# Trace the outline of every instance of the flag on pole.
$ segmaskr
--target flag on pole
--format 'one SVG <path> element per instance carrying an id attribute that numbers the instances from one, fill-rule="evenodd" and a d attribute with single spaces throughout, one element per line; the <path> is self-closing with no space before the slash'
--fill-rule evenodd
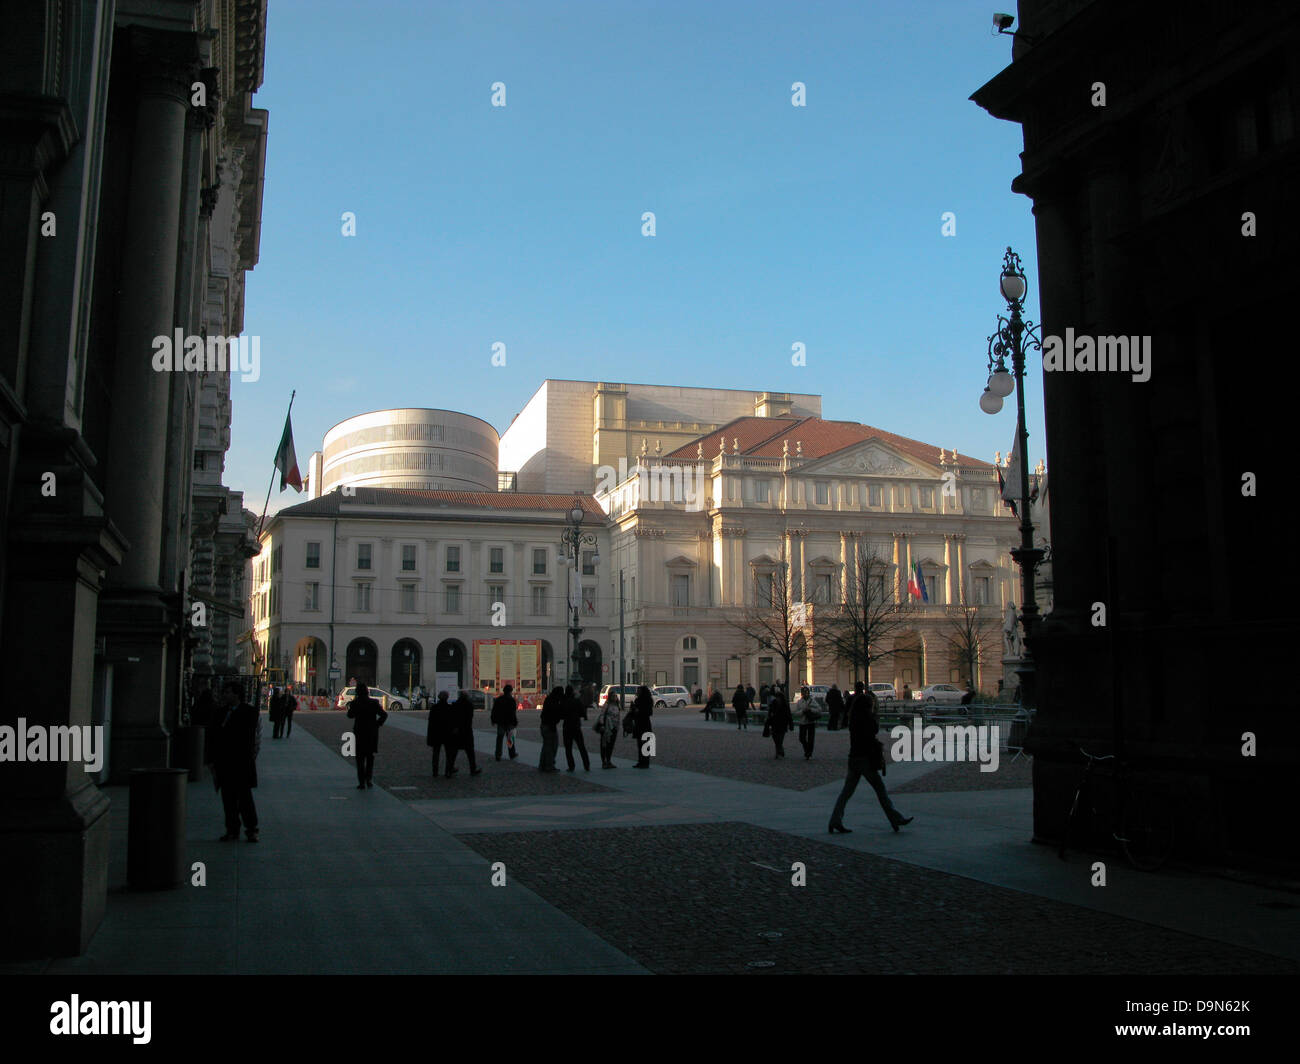
<path id="1" fill-rule="evenodd" d="M 923 602 L 928 603 L 928 593 L 920 563 L 918 560 L 915 564 L 915 579 L 919 590 L 919 594 Z"/>
<path id="2" fill-rule="evenodd" d="M 275 468 L 281 473 L 280 488 L 281 493 L 288 484 L 300 493 L 303 489 L 303 485 L 297 462 L 293 441 L 291 423 L 291 415 L 287 415 L 284 429 L 275 458 Z"/>
<path id="3" fill-rule="evenodd" d="M 1015 502 L 1021 498 L 1020 458 L 1019 445 L 1019 432 L 1017 431 L 1011 452 L 1008 457 L 1007 472 L 1001 493 L 1004 501 Z"/>

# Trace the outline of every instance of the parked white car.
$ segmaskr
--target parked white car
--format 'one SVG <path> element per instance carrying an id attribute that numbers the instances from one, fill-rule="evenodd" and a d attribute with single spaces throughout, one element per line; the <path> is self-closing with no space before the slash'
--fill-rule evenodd
<path id="1" fill-rule="evenodd" d="M 630 708 L 636 696 L 638 689 L 638 685 L 630 684 L 622 685 L 621 690 L 619 685 L 607 684 L 602 688 L 598 697 L 598 705 L 603 707 L 607 704 L 609 693 L 614 692 L 618 693 L 623 710 Z"/>
<path id="2" fill-rule="evenodd" d="M 939 683 L 930 685 L 917 691 L 913 692 L 913 699 L 927 703 L 946 704 L 960 704 L 963 697 L 966 693 L 965 689 L 956 686 L 952 684 Z"/>
<path id="3" fill-rule="evenodd" d="M 889 683 L 874 682 L 867 685 L 869 690 L 880 702 L 897 700 L 897 694 L 893 685 Z"/>
<path id="4" fill-rule="evenodd" d="M 651 689 L 655 708 L 663 708 L 670 705 L 678 707 L 683 707 L 689 704 L 692 697 L 687 688 L 678 686 L 656 686 Z"/>
<path id="5" fill-rule="evenodd" d="M 406 708 L 407 704 L 405 700 L 375 686 L 370 686 L 368 690 L 371 697 L 378 701 L 385 710 L 402 710 Z M 355 696 L 355 687 L 346 687 L 336 699 L 336 709 L 346 709 L 348 704 Z"/>

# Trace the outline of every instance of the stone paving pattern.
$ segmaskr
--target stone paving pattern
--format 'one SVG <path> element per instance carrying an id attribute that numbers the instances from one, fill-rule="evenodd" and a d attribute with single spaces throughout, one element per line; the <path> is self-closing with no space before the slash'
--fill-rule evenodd
<path id="1" fill-rule="evenodd" d="M 1286 959 L 936 871 L 740 823 L 457 835 L 487 860 L 506 862 L 507 874 L 652 971 L 666 974 L 795 973 L 1118 974 L 1296 973 L 1300 966 Z M 792 887 L 790 866 L 798 860 L 807 866 L 807 886 Z"/>

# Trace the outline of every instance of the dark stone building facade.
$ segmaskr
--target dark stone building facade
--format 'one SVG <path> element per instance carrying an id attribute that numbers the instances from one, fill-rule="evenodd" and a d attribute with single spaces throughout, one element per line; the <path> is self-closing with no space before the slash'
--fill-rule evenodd
<path id="1" fill-rule="evenodd" d="M 1141 382 L 1123 372 L 1044 372 L 1055 603 L 1030 645 L 1038 665 L 1038 717 L 1033 734 L 1036 837 L 1058 839 L 1081 764 L 1066 742 L 1115 749 L 1148 767 L 1144 775 L 1176 818 L 1177 848 L 1206 863 L 1295 866 L 1289 796 L 1300 759 L 1300 720 L 1286 665 L 1297 644 L 1285 470 L 1286 397 L 1295 336 L 1284 324 L 1300 295 L 1300 217 L 1293 198 L 1300 187 L 1300 10 L 1290 0 L 1132 4 L 1108 0 L 1024 0 L 1011 65 L 971 97 L 994 116 L 1022 124 L 1025 148 L 1012 188 L 1034 201 L 1043 335 L 1151 338 L 1151 379 Z M 1094 625 L 1097 602 L 1107 607 L 1107 625 Z M 1255 756 L 1243 756 L 1246 732 L 1258 743 Z"/>
<path id="2" fill-rule="evenodd" d="M 228 670 L 236 652 L 229 625 L 242 626 L 243 560 L 256 547 L 244 523 L 241 497 L 219 483 L 230 427 L 230 374 L 225 368 L 171 372 L 155 366 L 156 338 L 236 336 L 243 331 L 243 275 L 257 262 L 267 113 L 250 105 L 262 76 L 266 0 L 27 0 L 0 6 L 0 662 L 12 692 L 0 705 L 0 725 L 103 726 L 109 750 L 104 772 L 96 777 L 70 760 L 0 763 L 0 956 L 63 955 L 82 952 L 104 915 L 109 854 L 108 797 L 95 781 L 123 782 L 134 767 L 165 766 L 184 756 L 175 743 L 191 679 Z M 194 602 L 202 602 L 217 629 L 196 631 Z"/>

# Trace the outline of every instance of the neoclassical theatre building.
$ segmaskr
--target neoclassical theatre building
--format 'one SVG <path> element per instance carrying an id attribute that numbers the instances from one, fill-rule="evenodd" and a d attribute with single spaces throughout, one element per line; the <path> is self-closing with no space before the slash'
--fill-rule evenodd
<path id="1" fill-rule="evenodd" d="M 797 606 L 803 636 L 791 668 L 791 682 L 847 683 L 854 677 L 849 665 L 818 647 L 817 623 L 838 604 L 854 603 L 863 585 L 860 563 L 874 555 L 883 565 L 873 571 L 872 602 L 906 604 L 907 612 L 887 633 L 889 655 L 872 665 L 871 680 L 912 686 L 959 680 L 967 673 L 952 649 L 952 605 L 973 604 L 982 635 L 976 681 L 981 690 L 995 691 L 1002 676 L 1002 618 L 1008 605 L 1018 605 L 1019 578 L 1009 553 L 1017 541 L 1017 523 L 1000 501 L 994 465 L 861 424 L 793 416 L 744 416 L 663 455 L 654 455 L 649 437 L 640 443 L 637 469 L 596 496 L 610 516 L 612 559 L 607 571 L 615 609 L 621 572 L 629 681 L 726 688 L 784 679 L 784 661 L 731 623 L 771 606 L 773 581 L 787 580 L 785 600 Z M 910 596 L 907 579 L 918 562 L 929 602 Z"/>

